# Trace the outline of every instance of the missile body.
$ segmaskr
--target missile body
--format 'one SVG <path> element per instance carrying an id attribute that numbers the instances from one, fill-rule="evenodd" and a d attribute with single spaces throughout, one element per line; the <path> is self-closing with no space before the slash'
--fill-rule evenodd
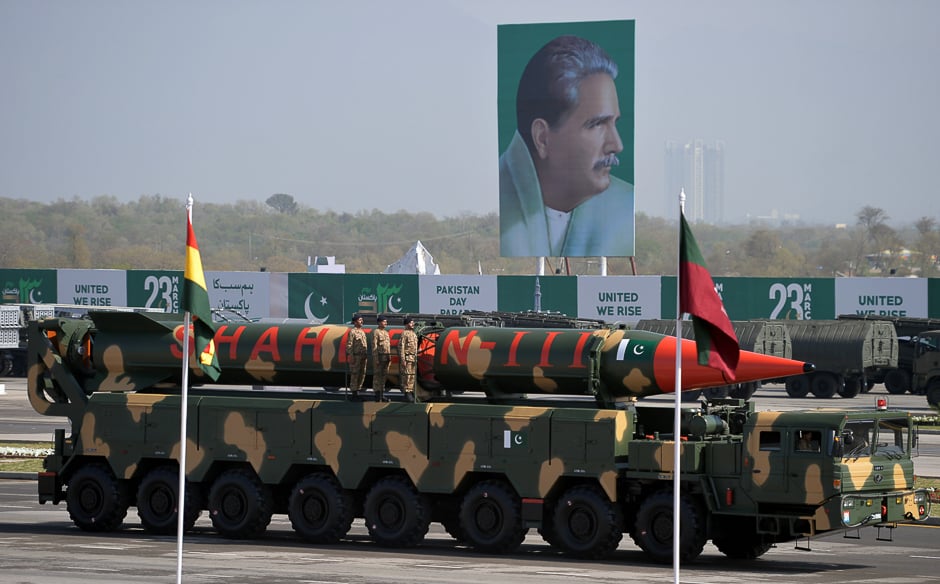
<path id="1" fill-rule="evenodd" d="M 482 391 L 491 397 L 530 394 L 593 395 L 603 404 L 674 391 L 677 338 L 645 331 L 598 329 L 539 329 L 488 327 L 446 327 L 420 332 L 419 381 L 426 391 Z M 83 391 L 141 391 L 181 384 L 183 324 L 177 314 L 91 313 L 91 320 L 48 319 L 40 324 L 71 369 L 82 373 Z M 273 323 L 218 323 L 214 340 L 222 374 L 216 383 L 226 385 L 345 386 L 347 370 L 346 341 L 350 327 L 345 325 L 312 325 L 294 322 Z M 740 382 L 784 377 L 802 373 L 810 366 L 803 362 L 742 351 L 737 375 Z M 682 342 L 682 391 L 725 384 L 719 371 L 698 365 L 694 341 Z M 196 365 L 190 344 L 191 384 L 211 383 Z M 395 355 L 402 327 L 388 327 Z M 391 366 L 392 383 L 397 380 L 397 356 Z"/>
<path id="2" fill-rule="evenodd" d="M 629 330 L 576 330 L 481 328 L 453 328 L 444 330 L 436 340 L 433 366 L 436 379 L 449 390 L 481 390 L 493 395 L 516 393 L 538 393 L 580 395 L 594 395 L 607 402 L 673 392 L 675 387 L 677 338 L 645 331 Z M 743 382 L 800 374 L 812 366 L 802 362 L 742 350 L 736 380 Z M 726 384 L 719 371 L 698 364 L 695 342 L 682 342 L 682 391 Z"/>

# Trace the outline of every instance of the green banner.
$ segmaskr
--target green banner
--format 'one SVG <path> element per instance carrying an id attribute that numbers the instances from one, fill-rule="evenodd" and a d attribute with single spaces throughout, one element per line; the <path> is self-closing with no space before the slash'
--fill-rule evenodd
<path id="1" fill-rule="evenodd" d="M 804 278 L 800 279 L 770 278 L 714 277 L 715 285 L 731 320 L 766 319 L 785 319 L 812 320 L 831 319 L 835 317 L 835 291 L 834 280 L 830 278 Z M 676 318 L 676 277 L 665 275 L 662 279 L 662 318 Z"/>
<path id="2" fill-rule="evenodd" d="M 539 298 L 540 310 L 544 312 L 558 312 L 575 318 L 578 314 L 577 291 L 577 276 L 498 276 L 497 302 L 498 310 L 515 312 L 532 311 L 536 309 L 536 298 Z"/>
<path id="3" fill-rule="evenodd" d="M 181 282 L 184 273 L 180 270 L 127 270 L 127 306 L 157 309 L 161 309 L 167 312 L 180 313 L 180 306 Z"/>
<path id="4" fill-rule="evenodd" d="M 57 269 L 0 269 L 0 285 L 2 285 L 2 297 L 0 297 L 0 303 L 20 303 L 24 304 L 47 303 L 57 303 Z"/>
<path id="5" fill-rule="evenodd" d="M 343 295 L 344 283 L 346 276 L 344 274 L 290 273 L 288 277 L 288 292 L 287 313 L 289 318 L 302 318 L 316 324 L 341 324 L 349 321 L 349 315 L 344 306 Z"/>
<path id="6" fill-rule="evenodd" d="M 353 312 L 369 314 L 389 313 L 387 314 L 416 312 L 420 311 L 418 275 L 388 274 L 347 274 L 345 282 L 343 297 L 347 321 Z"/>

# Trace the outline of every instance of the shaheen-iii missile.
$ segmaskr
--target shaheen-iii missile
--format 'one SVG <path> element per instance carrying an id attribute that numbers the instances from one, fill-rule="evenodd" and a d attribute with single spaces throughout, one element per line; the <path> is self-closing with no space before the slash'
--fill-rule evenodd
<path id="1" fill-rule="evenodd" d="M 677 338 L 645 331 L 600 329 L 548 329 L 485 327 L 441 327 L 420 336 L 419 381 L 426 390 L 482 391 L 491 397 L 532 394 L 592 395 L 602 404 L 674 391 Z M 55 351 L 72 370 L 80 372 L 84 391 L 141 391 L 181 384 L 183 324 L 177 314 L 93 312 L 88 319 L 48 319 L 39 323 L 37 338 L 30 338 L 30 351 Z M 350 325 L 313 325 L 295 322 L 218 323 L 214 341 L 222 373 L 216 383 L 226 385 L 345 386 L 347 370 L 346 342 Z M 742 350 L 736 375 L 739 382 L 781 378 L 811 370 L 811 364 Z M 719 371 L 698 365 L 694 341 L 682 342 L 682 391 L 726 384 Z M 192 384 L 210 383 L 190 357 Z M 394 352 L 403 328 L 388 327 Z M 393 382 L 397 375 L 397 358 L 393 358 L 391 374 Z"/>
<path id="2" fill-rule="evenodd" d="M 491 395 L 526 393 L 593 395 L 606 402 L 673 392 L 675 387 L 677 338 L 636 330 L 575 330 L 480 328 L 453 328 L 443 330 L 436 342 L 433 365 L 435 377 L 447 389 L 482 390 Z M 736 380 L 740 382 L 779 378 L 803 373 L 813 368 L 808 363 L 741 350 Z M 683 341 L 681 357 L 683 391 L 726 384 L 719 370 L 698 365 L 696 346 L 693 341 Z"/>

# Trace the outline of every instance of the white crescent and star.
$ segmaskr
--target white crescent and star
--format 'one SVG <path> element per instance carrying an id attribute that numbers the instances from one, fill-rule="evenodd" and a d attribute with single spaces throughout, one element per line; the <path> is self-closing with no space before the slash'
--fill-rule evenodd
<path id="1" fill-rule="evenodd" d="M 323 317 L 316 316 L 310 306 L 310 301 L 315 292 L 310 292 L 306 298 L 304 304 L 305 317 L 312 323 L 316 325 L 322 325 L 329 318 L 329 314 Z M 327 301 L 325 297 L 321 297 L 320 304 L 322 305 L 326 305 Z"/>

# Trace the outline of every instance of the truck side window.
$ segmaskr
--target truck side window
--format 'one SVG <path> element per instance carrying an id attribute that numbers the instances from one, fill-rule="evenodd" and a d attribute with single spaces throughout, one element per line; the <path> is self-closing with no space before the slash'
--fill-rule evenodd
<path id="1" fill-rule="evenodd" d="M 781 448 L 781 433 L 778 431 L 761 431 L 759 435 L 759 449 L 762 451 L 779 451 Z"/>
<path id="2" fill-rule="evenodd" d="M 795 437 L 796 441 L 795 446 L 795 450 L 799 452 L 820 452 L 820 436 L 818 431 L 802 430 L 796 432 Z"/>

